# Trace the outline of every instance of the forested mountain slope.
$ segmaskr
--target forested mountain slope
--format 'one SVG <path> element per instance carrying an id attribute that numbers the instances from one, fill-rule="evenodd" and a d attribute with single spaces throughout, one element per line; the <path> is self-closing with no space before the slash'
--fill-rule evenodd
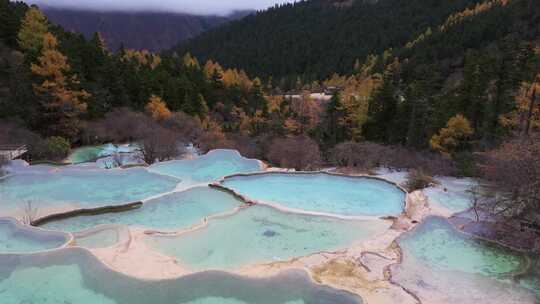
<path id="1" fill-rule="evenodd" d="M 326 159 L 335 147 L 348 142 L 360 143 L 366 141 L 389 145 L 399 145 L 418 150 L 433 150 L 464 163 L 469 162 L 473 151 L 486 151 L 512 135 L 533 133 L 540 128 L 540 92 L 540 7 L 532 0 L 439 1 L 427 0 L 385 0 L 372 4 L 341 2 L 339 6 L 320 1 L 304 2 L 273 9 L 250 16 L 224 28 L 230 29 L 246 22 L 255 24 L 273 14 L 280 15 L 283 25 L 291 21 L 281 12 L 290 12 L 298 26 L 311 33 L 312 15 L 300 16 L 297 10 L 310 12 L 316 8 L 329 14 L 346 14 L 362 8 L 367 10 L 394 3 L 400 6 L 388 6 L 387 20 L 392 27 L 381 24 L 370 32 L 358 31 L 356 36 L 372 37 L 376 41 L 385 41 L 394 48 L 361 46 L 366 55 L 341 71 L 329 62 L 339 61 L 348 53 L 330 45 L 320 50 L 316 38 L 302 51 L 318 50 L 326 54 L 317 57 L 327 72 L 298 78 L 311 70 L 303 70 L 301 51 L 286 46 L 273 58 L 247 53 L 239 60 L 239 65 L 256 70 L 259 59 L 262 76 L 245 73 L 242 69 L 222 67 L 217 61 L 199 61 L 191 55 L 177 51 L 160 54 L 123 49 L 116 53 L 108 52 L 98 34 L 89 39 L 50 24 L 37 8 L 29 9 L 25 4 L 0 0 L 0 53 L 0 118 L 20 118 L 29 127 L 47 137 L 60 135 L 75 143 L 83 142 L 93 130 L 90 123 L 108 116 L 122 106 L 137 111 L 147 111 L 149 105 L 169 116 L 170 112 L 183 112 L 196 118 L 207 134 L 214 147 L 227 146 L 241 138 L 239 146 L 254 148 L 249 154 L 262 153 L 274 139 L 284 138 L 292 145 L 290 138 L 302 138 L 298 147 L 306 145 L 305 138 L 312 140 L 310 147 L 324 151 Z M 335 36 L 356 24 L 357 19 L 336 19 Z M 319 92 L 326 89 L 336 93 L 328 103 L 309 98 L 311 92 Z M 295 71 L 270 81 L 273 69 L 281 66 Z M 53 75 L 61 75 L 62 91 L 46 87 Z M 46 66 L 52 53 L 67 65 Z M 301 92 L 296 99 L 283 97 L 290 88 Z M 232 53 L 258 46 L 248 40 L 245 48 L 239 47 Z M 257 33 L 247 26 L 238 29 L 239 33 Z M 60 106 L 65 102 L 73 104 L 68 107 Z M 221 54 L 227 56 L 227 45 Z M 66 120 L 54 120 L 55 115 Z M 388 16 L 407 16 L 401 19 Z M 227 42 L 216 40 L 216 45 Z"/>
<path id="2" fill-rule="evenodd" d="M 205 33 L 179 47 L 180 52 L 189 51 L 201 60 L 213 59 L 228 67 L 232 66 L 245 69 L 250 75 L 282 77 L 292 75 L 306 75 L 308 79 L 319 79 L 327 77 L 334 73 L 350 73 L 356 60 L 363 61 L 367 55 L 402 46 L 412 37 L 425 31 L 427 27 L 441 24 L 451 14 L 481 2 L 480 0 L 404 0 L 356 1 L 349 5 L 336 5 L 336 1 L 320 0 L 312 0 L 279 6 L 253 15 Z"/>
<path id="3" fill-rule="evenodd" d="M 110 49 L 116 51 L 122 44 L 127 48 L 140 50 L 144 49 L 155 51 L 169 48 L 187 39 L 194 37 L 203 32 L 241 16 L 243 14 L 228 17 L 214 16 L 202 16 L 186 14 L 154 12 L 107 12 L 85 11 L 45 8 L 44 12 L 50 21 L 63 27 L 67 30 L 81 33 L 90 39 L 95 32 L 101 32 Z"/>
<path id="4" fill-rule="evenodd" d="M 454 14 L 438 26 L 427 28 L 424 33 L 412 38 L 407 44 L 390 52 L 385 64 L 384 55 L 378 55 L 373 72 L 383 76 L 383 84 L 370 99 L 369 120 L 363 129 L 367 139 L 406 144 L 417 147 L 427 147 L 430 139 L 437 131 L 444 127 L 450 118 L 456 115 L 462 115 L 471 122 L 477 144 L 489 144 L 508 134 L 512 126 L 508 119 L 512 115 L 525 115 L 527 105 L 516 105 L 516 99 L 530 100 L 539 69 L 536 58 L 540 39 L 540 7 L 527 0 L 492 0 Z"/>

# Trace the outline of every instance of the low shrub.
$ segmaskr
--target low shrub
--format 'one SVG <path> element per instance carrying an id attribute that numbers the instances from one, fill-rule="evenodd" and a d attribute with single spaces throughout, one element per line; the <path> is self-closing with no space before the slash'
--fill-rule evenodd
<path id="1" fill-rule="evenodd" d="M 4 166 L 7 165 L 8 161 L 8 159 L 2 155 L 0 155 L 0 177 L 4 175 L 5 175 L 5 171 L 3 169 Z"/>
<path id="2" fill-rule="evenodd" d="M 42 152 L 44 153 L 43 158 L 51 160 L 60 160 L 65 158 L 69 155 L 71 147 L 70 142 L 66 139 L 62 137 L 56 136 L 45 139 L 46 146 L 46 150 Z"/>
<path id="3" fill-rule="evenodd" d="M 456 175 L 458 171 L 453 161 L 445 158 L 436 153 L 412 150 L 402 146 L 396 145 L 384 145 L 368 142 L 345 142 L 336 146 L 331 152 L 330 158 L 335 166 L 352 167 L 364 170 L 370 170 L 379 167 L 385 167 L 393 169 L 405 169 L 407 170 L 418 169 L 429 175 Z"/>
<path id="4" fill-rule="evenodd" d="M 278 138 L 273 140 L 266 158 L 272 163 L 281 167 L 288 168 L 293 168 L 297 170 L 316 170 L 320 167 L 321 161 L 321 153 L 318 144 L 312 139 L 307 136 L 296 136 L 298 137 L 282 138 Z"/>
<path id="5" fill-rule="evenodd" d="M 414 169 L 409 171 L 406 182 L 405 181 L 404 187 L 410 192 L 423 189 L 428 187 L 436 183 L 434 179 L 429 175 L 425 173 L 421 170 Z"/>

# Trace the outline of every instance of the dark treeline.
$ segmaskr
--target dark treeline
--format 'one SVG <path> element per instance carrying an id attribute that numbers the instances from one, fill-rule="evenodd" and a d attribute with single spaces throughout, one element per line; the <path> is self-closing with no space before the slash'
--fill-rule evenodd
<path id="1" fill-rule="evenodd" d="M 481 0 L 458 0 L 454 1 L 422 0 L 337 1 L 312 0 L 278 6 L 202 34 L 198 37 L 181 45 L 178 49 L 182 51 L 188 50 L 202 60 L 213 59 L 227 66 L 241 68 L 251 74 L 266 78 L 271 77 L 282 87 L 294 85 L 298 76 L 305 81 L 310 81 L 323 79 L 335 73 L 351 73 L 356 60 L 363 61 L 368 55 L 404 45 L 411 37 L 423 33 L 428 27 L 440 24 L 451 14 L 482 2 Z"/>

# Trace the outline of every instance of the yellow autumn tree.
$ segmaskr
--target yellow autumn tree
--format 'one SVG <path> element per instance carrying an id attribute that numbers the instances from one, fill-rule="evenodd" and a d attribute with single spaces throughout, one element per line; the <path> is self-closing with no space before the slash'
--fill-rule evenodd
<path id="1" fill-rule="evenodd" d="M 191 67 L 200 68 L 199 62 L 198 62 L 197 58 L 193 57 L 189 52 L 187 53 L 186 53 L 182 59 L 182 62 L 185 67 Z"/>
<path id="2" fill-rule="evenodd" d="M 203 70 L 204 73 L 206 77 L 206 78 L 210 79 L 217 71 L 217 74 L 222 75 L 223 73 L 224 72 L 222 67 L 216 62 L 211 61 L 213 60 L 208 60 L 205 64 Z"/>
<path id="3" fill-rule="evenodd" d="M 368 75 L 363 73 L 357 76 L 352 76 L 345 81 L 343 89 L 340 95 L 345 114 L 344 118 L 339 122 L 349 134 L 348 137 L 353 140 L 358 141 L 362 138 L 362 128 L 368 118 L 368 109 L 370 99 L 376 89 L 379 88 L 382 82 L 380 75 Z"/>
<path id="4" fill-rule="evenodd" d="M 154 69 L 161 64 L 162 60 L 160 56 L 152 53 L 146 50 L 137 51 L 139 50 L 126 49 L 124 53 L 122 60 L 127 61 L 133 61 L 137 63 L 137 67 L 148 66 L 153 70 Z"/>
<path id="5" fill-rule="evenodd" d="M 445 156 L 449 157 L 461 150 L 467 145 L 470 138 L 474 131 L 469 121 L 462 115 L 459 114 L 449 119 L 447 126 L 439 131 L 439 133 L 433 136 L 430 141 L 431 148 Z"/>
<path id="6" fill-rule="evenodd" d="M 155 120 L 162 120 L 170 118 L 172 115 L 171 111 L 168 109 L 166 104 L 160 97 L 153 95 L 152 95 L 149 100 L 145 108 L 146 112 Z"/>
<path id="7" fill-rule="evenodd" d="M 38 51 L 42 48 L 44 34 L 48 32 L 48 27 L 47 20 L 44 14 L 38 9 L 34 7 L 30 7 L 27 11 L 21 23 L 21 26 L 18 35 L 18 42 L 20 47 L 24 50 Z"/>
<path id="8" fill-rule="evenodd" d="M 540 131 L 540 75 L 539 73 L 534 82 L 531 83 L 527 82 L 523 82 L 515 98 L 516 105 L 515 110 L 500 117 L 500 121 L 502 125 L 513 129 L 525 136 Z"/>
<path id="9" fill-rule="evenodd" d="M 268 112 L 271 113 L 277 113 L 279 114 L 281 110 L 281 107 L 284 101 L 284 97 L 281 95 L 276 95 L 272 96 L 269 96 L 265 97 L 267 101 L 268 107 Z"/>
<path id="10" fill-rule="evenodd" d="M 39 99 L 40 105 L 44 108 L 40 112 L 42 121 L 46 127 L 48 136 L 61 136 L 71 140 L 75 138 L 79 131 L 79 116 L 86 112 L 87 106 L 85 102 L 91 95 L 83 90 L 77 90 L 76 87 L 79 83 L 76 75 L 70 75 L 71 69 L 66 57 L 57 49 L 58 43 L 56 37 L 50 33 L 46 33 L 43 37 L 41 53 L 38 59 L 38 64 L 31 64 L 31 72 L 39 78 L 38 84 L 34 84 L 34 90 Z"/>
<path id="11" fill-rule="evenodd" d="M 294 114 L 294 118 L 298 124 L 296 125 L 289 122 L 289 126 L 287 128 L 291 127 L 291 130 L 296 127 L 298 127 L 295 131 L 299 134 L 304 134 L 312 130 L 316 127 L 320 120 L 320 116 L 322 109 L 319 103 L 311 98 L 308 92 L 303 92 L 300 98 L 296 98 L 292 100 L 291 105 L 291 109 Z"/>

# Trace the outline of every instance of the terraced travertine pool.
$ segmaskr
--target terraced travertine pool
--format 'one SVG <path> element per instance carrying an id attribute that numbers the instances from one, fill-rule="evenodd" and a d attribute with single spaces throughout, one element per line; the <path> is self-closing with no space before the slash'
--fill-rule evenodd
<path id="1" fill-rule="evenodd" d="M 82 231 L 73 232 L 74 241 L 74 245 L 79 247 L 83 247 L 89 249 L 97 249 L 110 247 L 114 246 L 123 241 L 129 241 L 130 237 L 130 232 L 128 226 L 116 225 L 102 225 Z"/>
<path id="2" fill-rule="evenodd" d="M 393 184 L 377 179 L 341 176 L 322 173 L 290 174 L 286 173 L 268 173 L 248 176 L 234 176 L 223 180 L 222 185 L 250 198 L 259 201 L 270 203 L 291 209 L 349 216 L 383 216 L 398 215 L 403 211 L 405 199 L 405 193 Z"/>
<path id="3" fill-rule="evenodd" d="M 111 213 L 92 216 L 75 217 L 47 223 L 43 227 L 48 229 L 74 232 L 89 229 L 98 225 L 117 224 L 142 227 L 153 229 L 170 230 L 177 230 L 184 229 L 199 223 L 205 218 L 213 215 L 232 211 L 244 203 L 230 194 L 204 186 L 200 186 L 184 191 L 170 194 L 154 199 L 147 201 L 141 208 L 121 213 Z"/>
<path id="4" fill-rule="evenodd" d="M 437 217 L 428 218 L 423 224 L 422 224 L 412 233 L 399 241 L 403 250 L 428 264 L 433 268 L 444 270 L 476 273 L 488 276 L 496 276 L 514 272 L 522 268 L 525 263 L 524 257 L 511 252 L 493 244 L 470 237 L 464 234 L 457 233 L 450 223 L 445 219 Z"/>
<path id="5" fill-rule="evenodd" d="M 214 150 L 194 160 L 178 160 L 160 163 L 154 165 L 149 168 L 149 171 L 161 174 L 175 177 L 181 180 L 183 185 L 187 186 L 192 185 L 211 182 L 225 176 L 238 173 L 255 172 L 263 170 L 261 162 L 257 160 L 244 158 L 237 151 L 231 150 Z"/>
<path id="6" fill-rule="evenodd" d="M 9 218 L 0 218 L 0 254 L 5 253 L 30 253 L 58 248 L 69 242 L 71 238 L 69 235 L 62 233 L 42 230 L 21 225 L 13 219 Z"/>
<path id="7" fill-rule="evenodd" d="M 154 303 L 167 304 L 197 303 L 202 304 L 220 303 L 287 304 L 305 303 L 320 304 L 338 303 L 347 304 L 360 304 L 361 300 L 357 296 L 313 283 L 305 273 L 300 271 L 292 271 L 264 279 L 251 279 L 222 272 L 207 272 L 195 274 L 172 280 L 154 281 L 143 281 L 120 274 L 108 269 L 89 253 L 82 249 L 71 248 L 48 253 L 31 255 L 0 255 L 0 298 L 3 304 L 30 303 L 35 304 L 69 303 L 86 304 L 121 304 L 125 303 L 136 304 L 150 304 Z"/>
<path id="8" fill-rule="evenodd" d="M 326 217 L 320 217 L 282 212 L 266 206 L 253 206 L 228 217 L 210 220 L 207 227 L 177 236 L 148 236 L 146 241 L 152 247 L 159 251 L 171 256 L 177 257 L 180 263 L 191 269 L 201 270 L 208 269 L 230 269 L 254 264 L 288 260 L 294 257 L 307 255 L 322 251 L 332 251 L 346 248 L 353 243 L 361 241 L 383 232 L 388 229 L 391 223 L 387 221 L 378 220 L 358 221 L 349 221 Z"/>
<path id="9" fill-rule="evenodd" d="M 39 229 L 21 228 L 11 220 L 0 221 L 0 303 L 16 304 L 75 303 L 162 303 L 237 304 L 250 303 L 275 304 L 362 303 L 357 290 L 368 290 L 376 295 L 369 302 L 382 303 L 379 296 L 386 293 L 389 299 L 410 299 L 402 303 L 416 303 L 413 294 L 425 303 L 538 303 L 540 271 L 536 269 L 518 277 L 512 276 L 527 264 L 524 256 L 462 234 L 443 218 L 429 217 L 397 240 L 403 254 L 403 261 L 392 260 L 392 241 L 406 230 L 393 226 L 392 217 L 408 218 L 404 212 L 406 195 L 399 187 L 382 180 L 322 173 L 264 173 L 260 161 L 243 158 L 237 151 L 217 150 L 194 159 L 166 162 L 143 168 L 104 170 L 95 163 L 57 167 L 44 165 L 30 166 L 18 161 L 9 168 L 11 175 L 0 180 L 0 215 L 23 216 L 29 200 L 40 216 L 59 211 L 143 201 L 141 208 L 124 212 L 72 217 L 48 222 Z M 440 188 L 424 190 L 433 206 L 459 211 L 467 208 L 470 194 L 465 191 L 475 181 L 448 179 Z M 347 259 L 370 274 L 365 278 L 359 270 L 327 269 L 329 275 L 336 271 L 338 281 L 330 281 L 336 288 L 313 283 L 311 270 L 337 258 Z M 387 266 L 359 264 L 365 251 Z M 207 186 L 217 182 L 240 195 Z M 390 272 L 393 284 L 383 286 Z M 137 279 L 118 272 L 148 278 L 153 280 Z M 403 286 L 411 295 L 398 288 L 393 291 L 392 286 Z M 398 180 L 405 175 L 400 173 L 391 175 Z M 339 288 L 345 288 L 358 294 L 346 293 Z M 139 267 L 151 272 L 136 272 Z M 244 202 L 239 196 L 247 197 L 250 202 Z M 240 173 L 245 175 L 221 178 Z"/>
<path id="10" fill-rule="evenodd" d="M 526 264 L 525 256 L 493 244 L 458 232 L 446 219 L 438 217 L 429 217 L 411 232 L 400 238 L 398 242 L 403 252 L 403 262 L 393 267 L 393 279 L 412 291 L 423 300 L 430 301 L 436 300 L 448 303 L 522 303 L 535 303 L 535 296 L 528 291 L 512 281 L 512 275 L 523 270 Z"/>
<path id="11" fill-rule="evenodd" d="M 428 197 L 433 205 L 450 211 L 455 213 L 469 209 L 472 205 L 473 196 L 472 192 L 475 187 L 478 186 L 478 182 L 470 178 L 437 177 L 436 181 L 440 184 L 423 190 Z"/>
<path id="12" fill-rule="evenodd" d="M 116 205 L 139 201 L 145 198 L 173 190 L 179 181 L 173 178 L 154 174 L 142 168 L 102 170 L 98 169 L 91 169 L 55 168 L 51 167 L 49 171 L 34 173 L 17 173 L 0 181 L 0 215 L 20 215 L 28 202 L 42 215 L 49 213 L 49 210 L 84 208 L 94 208 L 109 205 Z"/>

